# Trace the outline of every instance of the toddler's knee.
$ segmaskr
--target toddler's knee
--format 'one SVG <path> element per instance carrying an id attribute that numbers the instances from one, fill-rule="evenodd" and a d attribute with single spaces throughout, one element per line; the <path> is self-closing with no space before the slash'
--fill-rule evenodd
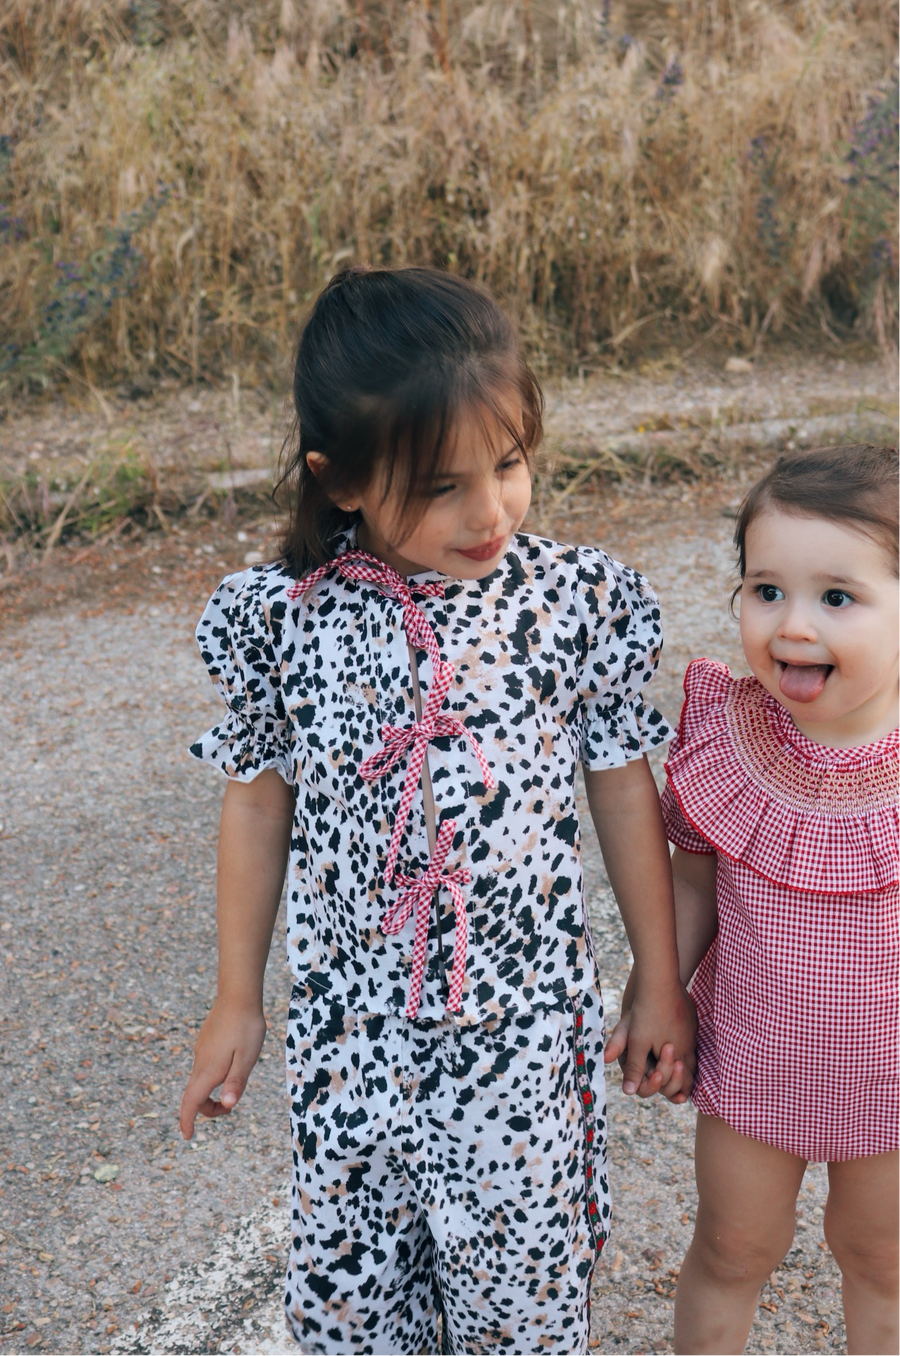
<path id="1" fill-rule="evenodd" d="M 703 1265 L 709 1276 L 724 1285 L 762 1285 L 766 1278 L 782 1261 L 792 1242 L 794 1229 L 792 1220 L 790 1226 L 769 1230 L 763 1235 L 751 1233 L 739 1226 L 721 1226 L 703 1229 L 698 1227 L 693 1246 L 699 1250 Z"/>
<path id="2" fill-rule="evenodd" d="M 888 1295 L 896 1294 L 898 1287 L 898 1268 L 900 1264 L 900 1251 L 896 1237 L 875 1237 L 849 1232 L 839 1227 L 826 1213 L 825 1226 L 826 1241 L 843 1275 L 853 1279 L 880 1293 Z"/>

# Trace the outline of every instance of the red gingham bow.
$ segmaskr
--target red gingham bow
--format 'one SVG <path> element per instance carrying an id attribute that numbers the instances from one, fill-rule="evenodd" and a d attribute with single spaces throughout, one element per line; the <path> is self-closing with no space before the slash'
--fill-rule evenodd
<path id="1" fill-rule="evenodd" d="M 428 744 L 438 736 L 464 737 L 469 740 L 488 790 L 496 787 L 490 766 L 474 733 L 457 717 L 441 712 L 452 678 L 455 666 L 442 660 L 436 636 L 428 620 L 413 600 L 413 591 L 426 596 L 443 596 L 444 586 L 439 581 L 409 585 L 395 570 L 367 552 L 351 549 L 315 570 L 287 590 L 288 597 L 295 600 L 336 568 L 349 579 L 371 583 L 401 603 L 404 629 L 410 644 L 427 652 L 432 662 L 432 682 L 421 720 L 401 728 L 387 723 L 381 729 L 383 747 L 364 761 L 359 772 L 365 780 L 375 781 L 391 770 L 410 749 L 409 760 L 387 855 L 384 876 L 386 886 L 395 881 L 405 891 L 387 911 L 381 924 L 385 934 L 398 934 L 415 910 L 415 936 L 407 1016 L 414 1017 L 418 1011 L 430 921 L 430 903 L 438 888 L 445 885 L 453 898 L 455 918 L 454 952 L 447 1011 L 458 1011 L 461 999 L 467 943 L 467 917 L 461 885 L 472 879 L 465 867 L 441 876 L 456 824 L 452 819 L 442 822 L 429 864 L 419 879 L 395 872 L 400 843 L 420 779 Z"/>
<path id="2" fill-rule="evenodd" d="M 390 885 L 394 877 L 400 843 L 420 779 L 428 744 L 436 737 L 448 736 L 468 739 L 478 761 L 486 786 L 491 790 L 496 786 L 489 765 L 477 739 L 458 717 L 440 712 L 454 671 L 454 665 L 439 660 L 433 665 L 434 673 L 432 689 L 429 693 L 421 720 L 400 728 L 387 723 L 381 729 L 383 747 L 361 764 L 360 775 L 368 781 L 377 780 L 391 770 L 411 747 L 411 752 L 388 850 L 384 875 L 385 882 Z"/>
<path id="3" fill-rule="evenodd" d="M 400 932 L 408 920 L 411 912 L 415 912 L 414 943 L 408 1000 L 405 1012 L 407 1017 L 414 1018 L 418 1011 L 425 964 L 431 900 L 439 888 L 446 887 L 453 898 L 455 921 L 453 957 L 446 1010 L 456 1012 L 460 1006 L 467 947 L 467 917 L 462 885 L 470 883 L 471 873 L 464 868 L 442 875 L 450 843 L 457 826 L 453 819 L 442 822 L 428 867 L 421 877 L 416 878 L 397 873 L 396 881 L 405 891 L 385 914 L 382 923 L 383 932 L 393 935 Z"/>
<path id="4" fill-rule="evenodd" d="M 425 596 L 443 596 L 445 586 L 439 581 L 428 581 L 410 586 L 398 573 L 370 553 L 360 550 L 350 550 L 319 567 L 301 580 L 295 582 L 287 591 L 288 598 L 296 599 L 318 583 L 335 567 L 348 578 L 373 584 L 401 603 L 404 629 L 410 642 L 418 648 L 425 649 L 434 663 L 440 663 L 440 656 L 436 638 L 428 620 L 413 601 L 413 591 Z"/>

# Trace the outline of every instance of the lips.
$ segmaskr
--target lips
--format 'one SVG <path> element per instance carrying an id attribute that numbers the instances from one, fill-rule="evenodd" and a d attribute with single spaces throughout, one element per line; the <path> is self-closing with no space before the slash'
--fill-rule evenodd
<path id="1" fill-rule="evenodd" d="M 779 688 L 782 694 L 790 700 L 805 703 L 813 702 L 822 692 L 833 666 L 826 664 L 794 664 L 776 660 L 780 668 Z"/>
<path id="2" fill-rule="evenodd" d="M 505 544 L 506 537 L 499 537 L 479 547 L 467 549 L 459 549 L 459 553 L 469 559 L 480 561 L 487 560 L 498 554 Z"/>

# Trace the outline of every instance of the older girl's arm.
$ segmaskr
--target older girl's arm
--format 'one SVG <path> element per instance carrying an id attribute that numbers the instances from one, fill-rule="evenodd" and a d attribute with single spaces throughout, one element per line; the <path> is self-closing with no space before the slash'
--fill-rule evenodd
<path id="1" fill-rule="evenodd" d="M 224 799 L 220 824 L 217 878 L 218 978 L 216 999 L 202 1026 L 195 1045 L 193 1069 L 182 1100 L 180 1126 L 185 1139 L 191 1139 L 196 1114 L 212 1117 L 228 1114 L 239 1101 L 262 1047 L 267 1029 L 263 1009 L 263 979 L 288 858 L 294 802 L 293 793 L 277 772 L 269 768 L 248 784 L 229 780 Z M 211 1093 L 222 1084 L 220 1100 L 213 1099 Z"/>
<path id="2" fill-rule="evenodd" d="M 587 797 L 606 867 L 634 957 L 633 1003 L 627 1018 L 614 1029 L 607 1049 L 607 1062 L 626 1052 L 622 1089 L 628 1094 L 669 1086 L 676 1061 L 684 1068 L 682 1092 L 689 1092 L 695 1060 L 696 1018 L 693 1005 L 680 980 L 670 858 L 657 791 L 647 761 L 643 757 L 618 768 L 584 772 Z M 648 1062 L 660 1066 L 648 1075 Z"/>

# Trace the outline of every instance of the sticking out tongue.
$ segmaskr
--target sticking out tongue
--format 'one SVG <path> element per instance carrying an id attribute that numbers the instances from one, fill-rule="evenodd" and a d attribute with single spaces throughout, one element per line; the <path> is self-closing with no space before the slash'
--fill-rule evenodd
<path id="1" fill-rule="evenodd" d="M 814 701 L 822 692 L 832 665 L 798 665 L 784 664 L 779 682 L 780 692 L 790 700 L 806 703 Z"/>

